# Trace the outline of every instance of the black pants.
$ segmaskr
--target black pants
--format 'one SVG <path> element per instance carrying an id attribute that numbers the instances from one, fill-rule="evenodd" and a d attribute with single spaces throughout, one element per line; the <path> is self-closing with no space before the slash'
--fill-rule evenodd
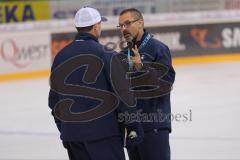
<path id="1" fill-rule="evenodd" d="M 64 147 L 66 148 L 68 152 L 69 160 L 125 160 L 125 157 L 121 139 L 120 137 L 111 137 L 109 138 L 103 139 L 95 141 L 87 142 L 63 142 Z"/>
<path id="2" fill-rule="evenodd" d="M 157 129 L 159 130 L 153 130 L 145 133 L 143 142 L 139 145 L 136 147 L 132 148 L 128 148 L 129 159 L 132 160 L 170 160 L 170 153 L 169 134 L 169 130 L 161 130 Z"/>

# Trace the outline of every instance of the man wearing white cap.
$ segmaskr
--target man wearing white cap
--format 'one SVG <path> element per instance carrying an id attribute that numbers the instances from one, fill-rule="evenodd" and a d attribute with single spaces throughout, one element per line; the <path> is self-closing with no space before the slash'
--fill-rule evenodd
<path id="1" fill-rule="evenodd" d="M 67 149 L 70 160 L 123 160 L 125 159 L 123 147 L 123 142 L 117 118 L 116 107 L 124 112 L 128 111 L 132 113 L 135 111 L 134 107 L 128 107 L 121 102 L 121 107 L 118 106 L 119 99 L 115 96 L 113 87 L 110 78 L 110 64 L 112 57 L 117 54 L 114 52 L 110 53 L 105 51 L 103 46 L 98 42 L 101 32 L 101 22 L 107 19 L 102 17 L 96 9 L 88 7 L 83 7 L 76 13 L 74 22 L 78 33 L 74 41 L 61 50 L 56 56 L 52 65 L 51 72 L 51 89 L 49 95 L 49 106 L 52 110 L 52 114 L 54 117 L 57 127 L 60 132 L 64 147 Z M 127 123 L 125 128 L 138 134 L 134 137 L 128 140 L 127 145 L 134 145 L 140 142 L 143 136 L 143 132 L 140 123 Z M 66 110 L 61 110 L 61 106 L 63 109 L 63 102 L 70 103 Z M 69 71 L 63 79 L 61 76 L 66 73 L 65 70 Z M 127 79 L 126 82 L 122 82 L 126 87 L 128 84 Z M 79 93 L 71 93 L 71 89 Z M 90 114 L 84 119 L 83 115 Z M 76 68 L 70 68 L 77 64 Z M 118 70 L 122 70 L 120 64 Z M 59 73 L 59 78 L 55 75 Z M 62 68 L 67 65 L 68 68 Z"/>
<path id="2" fill-rule="evenodd" d="M 88 32 L 97 38 L 99 38 L 101 33 L 101 22 L 107 21 L 108 20 L 104 17 L 101 17 L 99 12 L 96 9 L 88 7 L 84 7 L 77 12 L 75 16 L 75 27 L 77 28 L 78 32 Z"/>

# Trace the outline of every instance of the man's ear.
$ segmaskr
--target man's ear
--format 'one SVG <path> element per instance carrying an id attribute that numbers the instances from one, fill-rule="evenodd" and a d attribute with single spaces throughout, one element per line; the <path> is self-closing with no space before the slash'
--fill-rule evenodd
<path id="1" fill-rule="evenodd" d="M 143 28 L 144 27 L 144 23 L 143 19 L 139 19 L 139 21 L 138 21 L 141 27 L 138 28 Z"/>
<path id="2" fill-rule="evenodd" d="M 97 24 L 93 25 L 93 28 L 91 29 L 96 30 L 97 28 Z"/>

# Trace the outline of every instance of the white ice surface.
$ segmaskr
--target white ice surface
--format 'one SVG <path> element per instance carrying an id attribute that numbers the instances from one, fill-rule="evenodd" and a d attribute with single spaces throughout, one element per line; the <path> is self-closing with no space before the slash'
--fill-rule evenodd
<path id="1" fill-rule="evenodd" d="M 173 127 L 173 131 L 170 138 L 171 146 L 172 159 L 177 160 L 240 160 L 240 97 L 240 61 L 233 63 L 223 63 L 196 65 L 176 66 L 176 79 L 172 93 L 172 115 L 185 114 L 190 117 L 190 109 L 192 113 L 192 119 L 185 122 L 174 119 L 172 123 Z M 50 114 L 50 110 L 47 105 L 48 91 L 49 90 L 48 79 L 43 79 L 0 83 L 0 143 L 0 160 L 67 160 L 67 155 L 66 150 L 64 150 L 59 139 L 59 135 L 54 123 L 53 119 Z"/>

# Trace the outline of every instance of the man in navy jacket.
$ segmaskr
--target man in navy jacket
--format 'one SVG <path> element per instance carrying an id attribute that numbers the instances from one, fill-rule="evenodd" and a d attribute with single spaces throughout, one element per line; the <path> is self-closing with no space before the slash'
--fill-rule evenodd
<path id="1" fill-rule="evenodd" d="M 79 10 L 75 16 L 75 25 L 78 31 L 74 41 L 61 50 L 56 56 L 52 65 L 50 81 L 51 89 L 49 95 L 49 106 L 52 110 L 52 114 L 55 121 L 65 148 L 67 149 L 70 160 L 107 160 L 111 159 L 118 160 L 125 160 L 122 140 L 116 113 L 117 109 L 126 112 L 134 113 L 135 108 L 127 105 L 119 101 L 111 82 L 111 63 L 117 63 L 118 68 L 117 71 L 119 75 L 124 68 L 121 64 L 115 57 L 116 53 L 110 53 L 105 51 L 103 46 L 98 42 L 101 32 L 101 21 L 107 20 L 100 16 L 99 12 L 94 8 L 84 7 Z M 140 124 L 128 122 L 126 126 L 129 130 L 137 133 L 137 135 L 128 140 L 127 145 L 133 145 L 141 141 L 143 132 Z M 128 90 L 128 80 L 118 83 L 117 89 L 122 85 L 126 87 L 121 87 L 124 91 L 124 88 Z M 133 95 L 128 94 L 129 100 L 134 99 Z M 116 75 L 116 70 L 113 69 L 113 75 Z"/>
<path id="2" fill-rule="evenodd" d="M 133 71 L 151 70 L 152 74 L 143 80 L 147 83 L 147 78 L 152 80 L 153 83 L 155 79 L 162 79 L 162 84 L 173 84 L 175 77 L 175 72 L 172 66 L 170 51 L 166 45 L 156 39 L 144 29 L 144 21 L 141 12 L 134 8 L 130 8 L 122 11 L 119 17 L 119 24 L 118 26 L 121 32 L 125 39 L 128 43 L 128 49 L 125 49 L 123 52 L 128 55 L 129 61 L 129 69 Z M 143 88 L 137 88 L 145 92 L 138 98 L 137 105 L 138 111 L 140 116 L 140 120 L 142 123 L 144 131 L 144 139 L 142 143 L 135 147 L 129 147 L 128 150 L 130 160 L 170 160 L 170 155 L 169 134 L 171 131 L 171 119 L 170 90 L 167 89 L 165 92 L 158 92 L 162 94 L 143 97 L 145 93 L 150 94 L 145 90 L 149 89 L 146 84 L 142 84 Z M 151 63 L 156 65 L 160 65 L 165 69 L 164 74 L 151 67 L 147 67 Z M 161 85 L 160 88 L 161 91 Z"/>

